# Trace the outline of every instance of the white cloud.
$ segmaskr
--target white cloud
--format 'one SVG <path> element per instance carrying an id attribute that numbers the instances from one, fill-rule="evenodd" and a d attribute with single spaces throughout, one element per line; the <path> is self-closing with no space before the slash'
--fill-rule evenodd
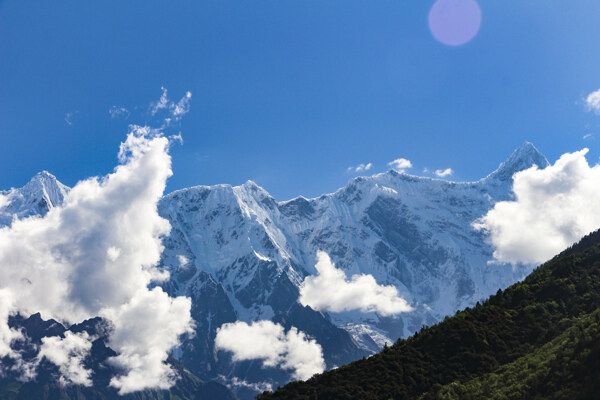
<path id="1" fill-rule="evenodd" d="M 73 124 L 73 117 L 80 111 L 76 110 L 75 111 L 69 112 L 66 114 L 64 119 L 67 124 L 72 126 Z"/>
<path id="2" fill-rule="evenodd" d="M 189 112 L 190 105 L 189 103 L 191 99 L 192 95 L 190 91 L 188 91 L 183 98 L 179 99 L 181 100 L 173 106 L 171 112 L 173 117 L 177 120 L 182 119 L 180 118 L 188 112 Z"/>
<path id="3" fill-rule="evenodd" d="M 122 367 L 122 375 L 110 382 L 122 394 L 145 388 L 168 388 L 173 382 L 173 371 L 164 363 L 168 351 L 179 343 L 179 337 L 191 330 L 190 299 L 183 297 L 171 298 L 159 288 L 147 289 L 151 282 L 166 279 L 169 274 L 156 268 L 162 251 L 161 236 L 169 232 L 170 224 L 158 215 L 157 204 L 165 188 L 167 178 L 171 175 L 171 160 L 168 153 L 169 139 L 149 127 L 132 126 L 126 140 L 121 145 L 119 156 L 120 163 L 111 174 L 101 178 L 94 177 L 80 182 L 67 193 L 62 206 L 52 208 L 44 217 L 36 216 L 13 221 L 11 226 L 0 229 L 0 350 L 18 360 L 20 354 L 9 347 L 19 334 L 7 327 L 7 316 L 18 312 L 25 316 L 39 311 L 45 319 L 51 318 L 70 324 L 99 315 L 109 321 L 114 329 L 109 338 L 109 344 L 119 355 L 112 361 Z"/>
<path id="4" fill-rule="evenodd" d="M 321 346 L 314 340 L 310 339 L 302 332 L 293 327 L 286 333 L 281 325 L 265 320 L 248 324 L 244 322 L 227 323 L 218 328 L 215 340 L 215 345 L 217 349 L 225 350 L 233 353 L 233 361 L 261 359 L 265 367 L 278 367 L 289 370 L 293 370 L 292 375 L 297 379 L 306 380 L 325 369 Z"/>
<path id="5" fill-rule="evenodd" d="M 167 111 L 167 117 L 164 119 L 167 126 L 173 121 L 178 121 L 190 110 L 190 103 L 192 95 L 189 91 L 176 103 L 168 99 L 167 88 L 161 87 L 162 93 L 160 99 L 156 102 L 151 104 L 151 108 L 150 111 L 153 116 L 162 110 Z"/>
<path id="6" fill-rule="evenodd" d="M 51 362 L 58 366 L 61 374 L 60 381 L 63 384 L 75 384 L 87 386 L 92 386 L 91 371 L 84 366 L 84 360 L 92 346 L 89 336 L 84 332 L 76 334 L 66 330 L 64 338 L 56 336 L 42 338 L 42 345 L 38 357 L 38 361 L 45 357 Z"/>
<path id="7" fill-rule="evenodd" d="M 180 264 L 180 266 L 184 266 L 188 264 L 189 263 L 189 259 L 186 256 L 182 255 L 178 255 L 177 257 Z"/>
<path id="8" fill-rule="evenodd" d="M 219 375 L 218 377 L 221 382 L 230 388 L 245 388 L 256 392 L 261 393 L 265 391 L 272 391 L 273 387 L 271 383 L 265 382 L 261 382 L 251 383 L 234 376 L 230 379 L 228 379 L 223 375 Z"/>
<path id="9" fill-rule="evenodd" d="M 111 308 L 100 314 L 112 321 L 115 327 L 109 341 L 110 347 L 120 350 L 118 355 L 112 360 L 113 364 L 121 367 L 128 371 L 125 375 L 111 379 L 111 385 L 120 388 L 120 393 L 127 393 L 144 389 L 148 387 L 167 389 L 175 383 L 177 376 L 170 366 L 165 363 L 169 350 L 179 345 L 179 336 L 187 332 L 191 334 L 190 308 L 191 304 L 188 298 L 170 298 L 161 288 L 157 287 L 149 291 L 145 289 L 141 290 L 126 303 L 117 308 Z"/>
<path id="10" fill-rule="evenodd" d="M 9 196 L 4 194 L 0 193 L 0 209 L 6 207 L 9 203 Z"/>
<path id="11" fill-rule="evenodd" d="M 22 332 L 10 328 L 8 324 L 8 316 L 15 313 L 14 300 L 11 292 L 7 289 L 1 288 L 0 291 L 0 358 L 8 356 L 13 356 L 13 358 L 21 358 L 14 354 L 10 346 L 17 340 L 23 338 Z"/>
<path id="12" fill-rule="evenodd" d="M 589 94 L 585 99 L 585 104 L 588 111 L 592 111 L 596 113 L 596 114 L 600 114 L 600 89 Z"/>
<path id="13" fill-rule="evenodd" d="M 369 163 L 365 164 L 360 164 L 356 166 L 351 166 L 347 168 L 348 172 L 352 172 L 352 171 L 356 172 L 360 172 L 367 171 L 371 169 L 373 165 L 372 163 Z"/>
<path id="14" fill-rule="evenodd" d="M 126 108 L 117 106 L 112 106 L 109 112 L 110 115 L 112 119 L 120 117 L 128 118 L 130 114 L 130 113 Z"/>
<path id="15" fill-rule="evenodd" d="M 593 135 L 588 133 L 589 134 L 585 134 L 583 137 L 584 140 L 589 139 L 593 137 Z"/>
<path id="16" fill-rule="evenodd" d="M 354 275 L 349 281 L 343 270 L 337 269 L 325 252 L 318 251 L 316 269 L 319 275 L 306 277 L 300 290 L 300 303 L 316 310 L 337 312 L 355 310 L 360 310 L 364 312 L 375 312 L 386 316 L 414 310 L 406 301 L 399 296 L 397 289 L 393 286 L 378 285 L 373 276 L 368 274 Z"/>
<path id="17" fill-rule="evenodd" d="M 407 169 L 408 169 L 412 168 L 412 164 L 410 160 L 403 158 L 398 158 L 393 161 L 389 162 L 388 165 L 389 166 L 398 171 L 403 172 Z"/>
<path id="18" fill-rule="evenodd" d="M 476 229 L 484 230 L 495 248 L 494 257 L 498 262 L 534 264 L 545 261 L 586 235 L 600 227 L 600 165 L 590 167 L 585 158 L 588 148 L 577 152 L 564 154 L 556 163 L 542 170 L 535 167 L 520 172 L 514 175 L 513 190 L 516 200 L 499 202 L 482 218 L 473 224 Z"/>
<path id="19" fill-rule="evenodd" d="M 435 170 L 435 172 L 434 172 L 437 177 L 445 177 L 450 176 L 453 174 L 453 170 L 450 168 L 448 168 L 443 170 L 439 169 Z"/>

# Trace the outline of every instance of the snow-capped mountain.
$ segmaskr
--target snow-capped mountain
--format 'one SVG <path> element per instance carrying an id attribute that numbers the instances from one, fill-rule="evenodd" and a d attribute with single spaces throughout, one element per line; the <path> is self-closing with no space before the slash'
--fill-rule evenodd
<path id="1" fill-rule="evenodd" d="M 51 174 L 46 171 L 42 171 L 34 176 L 24 187 L 7 191 L 0 191 L 0 226 L 9 225 L 13 217 L 22 218 L 34 215 L 45 215 L 51 208 L 61 204 L 69 188 L 61 183 Z"/>
<path id="2" fill-rule="evenodd" d="M 269 319 L 288 327 L 294 326 L 315 338 L 322 347 L 327 367 L 331 368 L 374 352 L 388 342 L 410 335 L 423 326 L 432 324 L 461 308 L 469 306 L 524 277 L 530 269 L 488 263 L 492 258 L 492 248 L 486 243 L 484 233 L 472 229 L 472 223 L 486 213 L 496 202 L 510 198 L 513 174 L 534 165 L 544 169 L 549 162 L 531 143 L 525 143 L 491 174 L 476 182 L 451 182 L 390 171 L 369 177 L 357 177 L 336 192 L 311 199 L 300 197 L 287 201 L 277 201 L 262 188 L 250 181 L 240 186 L 198 186 L 173 192 L 163 197 L 159 204 L 159 213 L 172 224 L 171 234 L 162 241 L 165 247 L 161 263 L 172 275 L 164 286 L 172 294 L 191 296 L 196 332 L 175 354 L 191 371 L 203 378 L 221 377 L 222 381 L 243 380 L 249 385 L 266 382 L 277 385 L 291 379 L 285 371 L 260 368 L 260 362 L 233 363 L 229 355 L 215 350 L 214 343 L 217 328 L 226 322 Z M 393 285 L 416 310 L 391 317 L 359 312 L 323 313 L 301 305 L 298 301 L 300 286 L 306 276 L 314 274 L 317 250 L 327 251 L 334 263 L 348 274 L 371 274 L 380 285 Z M 59 204 L 68 189 L 48 173 L 40 173 L 23 188 L 4 192 L 4 205 L 0 204 L 0 224 L 9 224 L 13 214 L 19 217 L 45 213 L 50 207 Z"/>

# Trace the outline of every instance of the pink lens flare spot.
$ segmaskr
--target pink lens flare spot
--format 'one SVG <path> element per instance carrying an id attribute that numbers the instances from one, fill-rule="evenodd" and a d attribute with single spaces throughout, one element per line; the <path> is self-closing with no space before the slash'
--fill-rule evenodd
<path id="1" fill-rule="evenodd" d="M 475 0 L 437 0 L 432 7 L 428 17 L 429 27 L 434 37 L 439 41 L 447 45 L 458 46 L 466 43 L 475 37 L 479 30 L 481 23 L 481 9 Z"/>

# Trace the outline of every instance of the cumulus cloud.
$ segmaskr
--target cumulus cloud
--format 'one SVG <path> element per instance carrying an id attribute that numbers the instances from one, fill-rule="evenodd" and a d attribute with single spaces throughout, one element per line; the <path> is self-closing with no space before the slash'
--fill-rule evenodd
<path id="1" fill-rule="evenodd" d="M 589 94 L 585 99 L 585 104 L 588 111 L 592 111 L 596 113 L 596 114 L 600 114 L 600 89 Z"/>
<path id="2" fill-rule="evenodd" d="M 165 122 L 168 126 L 173 121 L 177 122 L 190 110 L 190 103 L 192 95 L 189 91 L 176 103 L 168 99 L 167 88 L 161 87 L 162 93 L 160 99 L 156 102 L 151 104 L 151 107 L 150 111 L 153 116 L 161 111 L 165 111 L 167 115 Z"/>
<path id="3" fill-rule="evenodd" d="M 453 170 L 450 168 L 448 168 L 443 170 L 439 169 L 435 170 L 434 174 L 438 177 L 445 177 L 450 176 L 453 174 Z"/>
<path id="4" fill-rule="evenodd" d="M 130 114 L 130 113 L 126 108 L 117 106 L 112 106 L 110 110 L 109 111 L 110 116 L 114 119 L 115 118 L 122 117 L 127 118 Z"/>
<path id="5" fill-rule="evenodd" d="M 412 168 L 412 164 L 410 160 L 403 158 L 398 158 L 388 163 L 388 165 L 392 168 L 401 172 L 403 172 L 407 169 L 408 169 Z"/>
<path id="6" fill-rule="evenodd" d="M 44 319 L 53 318 L 69 325 L 96 316 L 105 318 L 113 328 L 108 343 L 119 354 L 111 362 L 121 367 L 121 374 L 110 382 L 122 394 L 145 388 L 167 388 L 174 382 L 174 373 L 165 362 L 169 350 L 178 344 L 180 336 L 191 331 L 190 299 L 183 297 L 171 298 L 159 288 L 149 289 L 151 283 L 169 278 L 167 273 L 156 267 L 162 251 L 161 237 L 170 231 L 170 223 L 158 215 L 157 204 L 165 188 L 167 178 L 172 174 L 168 139 L 155 130 L 145 127 L 133 126 L 119 150 L 120 163 L 111 174 L 101 178 L 95 177 L 79 182 L 67 194 L 62 205 L 51 209 L 46 215 L 14 220 L 11 226 L 0 228 L 0 351 L 18 360 L 21 355 L 10 347 L 19 334 L 7 326 L 7 316 L 19 312 L 23 317 L 39 311 Z M 70 336 L 61 342 L 47 342 L 45 356 L 60 367 L 63 359 L 57 356 L 59 350 L 69 351 L 77 361 L 87 349 L 80 340 Z M 85 382 L 85 374 L 62 369 L 66 381 Z"/>
<path id="7" fill-rule="evenodd" d="M 351 166 L 347 168 L 348 172 L 360 172 L 367 171 L 371 169 L 373 165 L 372 163 L 368 163 L 366 164 L 360 164 L 356 166 Z"/>
<path id="8" fill-rule="evenodd" d="M 376 312 L 381 315 L 386 316 L 414 310 L 403 298 L 399 297 L 397 289 L 393 286 L 378 285 L 373 276 L 368 274 L 354 275 L 349 281 L 343 270 L 337 269 L 326 252 L 318 251 L 316 269 L 319 275 L 306 277 L 300 290 L 300 303 L 316 310 L 337 312 L 355 310 L 360 310 L 364 312 Z"/>
<path id="9" fill-rule="evenodd" d="M 113 378 L 111 385 L 120 388 L 121 393 L 127 393 L 151 387 L 166 389 L 173 385 L 177 377 L 171 367 L 165 363 L 169 350 L 179 345 L 179 336 L 184 333 L 191 333 L 190 308 L 191 304 L 188 298 L 171 298 L 160 288 L 156 287 L 151 290 L 141 290 L 126 303 L 117 308 L 107 309 L 102 315 L 112 321 L 115 327 L 110 339 L 110 347 L 120 349 L 119 354 L 112 360 L 113 364 L 119 366 L 128 371 L 127 374 Z"/>
<path id="10" fill-rule="evenodd" d="M 486 215 L 474 223 L 474 228 L 487 232 L 491 243 L 495 248 L 493 255 L 497 261 L 515 264 L 519 263 L 530 264 L 539 263 L 547 260 L 584 236 L 600 227 L 600 165 L 590 167 L 585 158 L 588 148 L 577 152 L 563 154 L 556 163 L 541 170 L 535 166 L 515 174 L 513 183 L 514 201 L 505 201 L 497 203 Z"/>
<path id="11" fill-rule="evenodd" d="M 9 204 L 9 199 L 8 195 L 6 195 L 2 193 L 0 193 L 0 209 L 3 208 Z"/>
<path id="12" fill-rule="evenodd" d="M 76 334 L 66 330 L 65 337 L 55 336 L 42 338 L 42 345 L 38 357 L 38 361 L 45 357 L 48 360 L 58 366 L 61 374 L 60 381 L 63 385 L 72 383 L 87 386 L 92 386 L 91 371 L 85 368 L 84 364 L 84 360 L 91 348 L 92 344 L 87 333 L 84 332 Z"/>
<path id="13" fill-rule="evenodd" d="M 0 291 L 0 358 L 11 356 L 16 359 L 18 355 L 13 354 L 11 347 L 11 344 L 18 340 L 23 338 L 22 332 L 10 328 L 8 324 L 8 318 L 10 314 L 14 314 L 15 310 L 13 297 L 11 292 L 7 289 L 1 288 Z"/>
<path id="14" fill-rule="evenodd" d="M 281 325 L 266 320 L 262 320 L 250 324 L 240 321 L 233 323 L 227 323 L 218 328 L 215 343 L 216 348 L 232 352 L 234 361 L 253 360 L 262 360 L 263 366 L 270 367 L 277 367 L 293 371 L 292 375 L 297 379 L 306 380 L 325 369 L 321 346 L 314 340 L 310 339 L 302 332 L 293 327 L 286 333 Z"/>

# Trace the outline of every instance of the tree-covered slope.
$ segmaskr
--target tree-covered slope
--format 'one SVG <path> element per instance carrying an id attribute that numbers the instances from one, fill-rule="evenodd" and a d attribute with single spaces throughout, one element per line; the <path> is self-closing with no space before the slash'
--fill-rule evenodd
<path id="1" fill-rule="evenodd" d="M 575 324 L 550 342 L 530 353 L 492 372 L 463 383 L 455 382 L 438 389 L 434 388 L 427 394 L 422 396 L 419 400 L 458 399 L 516 399 L 593 399 L 598 397 L 600 390 L 600 308 L 593 313 L 580 317 Z"/>
<path id="2" fill-rule="evenodd" d="M 413 399 L 453 382 L 464 383 L 505 366 L 535 351 L 563 334 L 581 319 L 600 308 L 600 232 L 595 232 L 570 249 L 539 267 L 526 279 L 489 298 L 484 304 L 461 312 L 432 327 L 423 329 L 412 337 L 398 342 L 376 355 L 316 376 L 305 382 L 293 382 L 275 391 L 258 396 L 259 400 L 274 399 Z M 599 375 L 597 369 L 587 373 Z"/>

